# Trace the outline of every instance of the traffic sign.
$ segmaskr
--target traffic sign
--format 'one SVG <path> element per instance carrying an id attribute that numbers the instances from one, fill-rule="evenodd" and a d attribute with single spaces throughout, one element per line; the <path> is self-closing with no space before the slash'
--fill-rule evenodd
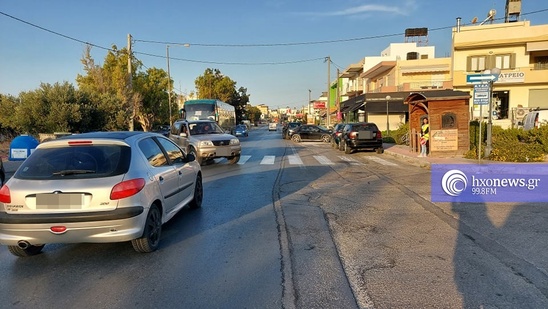
<path id="1" fill-rule="evenodd" d="M 466 82 L 469 83 L 479 83 L 490 82 L 494 82 L 498 80 L 498 75 L 494 74 L 468 74 L 466 78 Z"/>
<path id="2" fill-rule="evenodd" d="M 474 84 L 473 103 L 475 105 L 488 105 L 490 101 L 490 95 L 491 93 L 490 84 L 484 84 Z"/>

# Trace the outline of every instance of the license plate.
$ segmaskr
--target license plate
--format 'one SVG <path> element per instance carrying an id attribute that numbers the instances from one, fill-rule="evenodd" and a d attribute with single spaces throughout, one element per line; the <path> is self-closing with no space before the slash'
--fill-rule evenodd
<path id="1" fill-rule="evenodd" d="M 36 205 L 37 209 L 81 209 L 84 202 L 84 194 L 78 193 L 72 193 L 68 194 L 36 194 Z"/>

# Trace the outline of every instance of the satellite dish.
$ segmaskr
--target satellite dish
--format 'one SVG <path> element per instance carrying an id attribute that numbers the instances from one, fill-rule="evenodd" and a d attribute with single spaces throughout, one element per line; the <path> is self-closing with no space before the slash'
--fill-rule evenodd
<path id="1" fill-rule="evenodd" d="M 476 24 L 478 20 L 478 17 L 474 17 L 471 22 L 472 24 Z"/>

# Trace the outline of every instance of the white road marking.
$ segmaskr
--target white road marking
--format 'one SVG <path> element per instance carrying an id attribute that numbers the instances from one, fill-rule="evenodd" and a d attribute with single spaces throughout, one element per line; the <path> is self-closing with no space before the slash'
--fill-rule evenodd
<path id="1" fill-rule="evenodd" d="M 251 157 L 250 155 L 242 155 L 241 154 L 240 159 L 237 164 L 242 165 L 246 163 Z"/>
<path id="2" fill-rule="evenodd" d="M 377 163 L 388 166 L 398 166 L 397 164 L 380 158 L 375 156 L 367 156 L 366 158 Z"/>
<path id="3" fill-rule="evenodd" d="M 352 158 L 345 156 L 338 156 L 341 160 L 347 162 L 352 165 L 362 165 L 364 164 L 358 161 L 353 158 Z"/>
<path id="4" fill-rule="evenodd" d="M 328 159 L 328 158 L 324 156 L 319 155 L 317 156 L 313 156 L 320 164 L 325 165 L 333 165 L 334 163 Z"/>
<path id="5" fill-rule="evenodd" d="M 289 164 L 294 165 L 303 165 L 303 163 L 301 159 L 298 155 L 289 155 L 287 156 L 289 163 Z"/>
<path id="6" fill-rule="evenodd" d="M 263 165 L 270 165 L 274 164 L 275 160 L 275 156 L 264 156 L 260 164 Z"/>

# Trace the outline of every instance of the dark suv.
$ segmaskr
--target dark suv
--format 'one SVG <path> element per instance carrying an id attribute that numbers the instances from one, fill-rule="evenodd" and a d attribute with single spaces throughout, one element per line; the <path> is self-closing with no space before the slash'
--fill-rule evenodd
<path id="1" fill-rule="evenodd" d="M 379 154 L 384 152 L 383 146 L 382 133 L 374 123 L 359 122 L 361 123 L 354 123 L 346 124 L 342 130 L 340 150 L 344 150 L 345 154 L 349 154 L 356 150 L 365 149 L 370 149 L 374 150 Z"/>
<path id="2" fill-rule="evenodd" d="M 299 127 L 302 124 L 299 122 L 289 122 L 284 125 L 282 129 L 282 138 L 285 139 L 291 139 L 291 137 L 295 131 L 295 129 Z"/>

